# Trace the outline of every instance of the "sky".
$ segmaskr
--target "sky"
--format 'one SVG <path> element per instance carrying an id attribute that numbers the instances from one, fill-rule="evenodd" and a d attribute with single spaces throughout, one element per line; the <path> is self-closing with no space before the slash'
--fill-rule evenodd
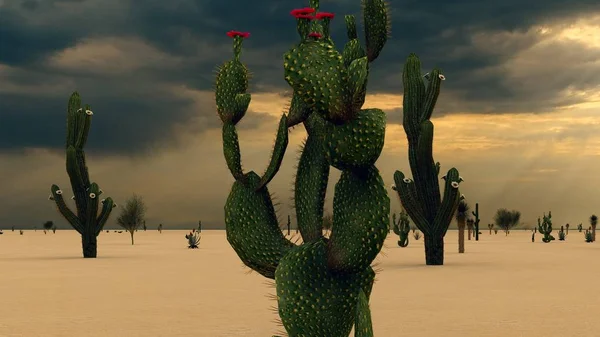
<path id="1" fill-rule="evenodd" d="M 224 34 L 231 29 L 252 33 L 244 43 L 242 58 L 253 74 L 249 90 L 253 98 L 245 118 L 238 125 L 244 169 L 262 173 L 268 163 L 279 118 L 290 100 L 290 88 L 284 80 L 282 56 L 298 40 L 294 20 L 288 11 L 308 5 L 308 1 L 159 0 L 0 0 L 0 182 L 5 191 L 0 194 L 0 228 L 41 226 L 44 221 L 53 220 L 61 228 L 69 227 L 47 198 L 54 183 L 71 195 L 66 169 L 64 144 L 67 100 L 74 90 L 95 111 L 86 150 L 91 179 L 119 204 L 135 193 L 143 197 L 148 207 L 147 222 L 151 228 L 162 222 L 165 228 L 193 228 L 201 219 L 206 229 L 224 226 L 224 204 L 233 181 L 223 158 L 219 119 L 216 113 L 213 88 L 215 67 L 232 57 L 232 41 Z M 600 214 L 600 74 L 600 3 L 596 0 L 421 0 L 393 0 L 390 5 L 391 35 L 379 58 L 371 66 L 366 107 L 377 107 L 387 112 L 386 144 L 377 164 L 390 193 L 392 212 L 401 210 L 397 195 L 390 188 L 394 170 L 408 171 L 407 142 L 402 126 L 402 66 L 411 51 L 420 56 L 425 72 L 438 65 L 446 77 L 432 120 L 435 126 L 434 159 L 441 162 L 443 172 L 456 166 L 465 180 L 460 188 L 470 206 L 479 203 L 482 226 L 490 223 L 497 208 L 519 209 L 524 225 L 534 225 L 543 212 L 552 211 L 554 225 L 587 223 L 590 214 Z M 282 219 L 293 213 L 290 199 L 298 148 L 307 133 L 301 126 L 291 130 L 288 150 L 281 169 L 268 187 L 281 204 L 279 212 Z M 361 15 L 360 0 L 321 0 L 321 10 L 336 13 L 331 33 L 339 49 L 346 41 L 343 14 Z M 340 174 L 332 168 L 326 207 L 330 210 L 334 187 Z M 120 208 L 116 208 L 107 226 L 114 226 Z M 360 19 L 358 36 L 364 41 Z"/>

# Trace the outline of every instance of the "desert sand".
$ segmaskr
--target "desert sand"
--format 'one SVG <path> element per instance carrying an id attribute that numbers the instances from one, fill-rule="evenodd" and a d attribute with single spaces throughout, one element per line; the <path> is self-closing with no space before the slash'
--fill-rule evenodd
<path id="1" fill-rule="evenodd" d="M 60 229 L 56 234 L 26 231 L 23 236 L 6 229 L 0 237 L 0 337 L 178 337 L 226 337 L 237 336 L 270 337 L 282 329 L 275 320 L 272 282 L 245 268 L 227 243 L 224 231 L 203 231 L 200 250 L 187 249 L 185 231 L 140 231 L 135 234 L 136 243 L 132 247 L 128 233 L 104 233 L 99 235 L 98 259 L 83 259 L 78 233 Z M 485 229 L 479 241 L 466 241 L 466 254 L 457 254 L 457 231 L 449 231 L 446 237 L 445 266 L 425 266 L 423 240 L 415 241 L 411 235 L 409 247 L 401 248 L 396 245 L 397 237 L 391 232 L 377 261 L 380 270 L 370 301 L 376 337 L 393 337 L 600 337 L 600 294 L 596 288 L 600 279 L 600 243 L 585 244 L 582 233 L 571 231 L 565 242 L 542 243 L 538 233 L 535 243 L 530 242 L 530 231 L 513 231 L 508 237 L 499 232 L 490 236 Z"/>

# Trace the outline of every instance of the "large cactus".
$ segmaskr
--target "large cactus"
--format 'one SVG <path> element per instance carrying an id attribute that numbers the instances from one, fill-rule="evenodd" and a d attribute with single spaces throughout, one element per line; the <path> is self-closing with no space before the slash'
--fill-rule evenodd
<path id="1" fill-rule="evenodd" d="M 74 92 L 70 97 L 67 110 L 66 164 L 66 169 L 69 176 L 73 192 L 76 209 L 76 214 L 65 204 L 63 192 L 57 185 L 52 185 L 49 199 L 54 201 L 58 210 L 75 230 L 82 236 L 83 258 L 95 258 L 97 254 L 97 237 L 102 230 L 113 209 L 116 205 L 110 197 L 100 200 L 100 196 L 103 192 L 96 183 L 90 182 L 84 149 L 90 128 L 93 113 L 89 105 L 82 106 L 81 99 L 78 93 Z"/>
<path id="2" fill-rule="evenodd" d="M 392 188 L 397 191 L 402 204 L 415 224 L 424 233 L 426 265 L 443 265 L 444 257 L 444 237 L 460 200 L 459 183 L 463 181 L 456 168 L 451 168 L 442 178 L 445 182 L 444 194 L 443 199 L 440 194 L 438 177 L 440 170 L 440 163 L 433 160 L 432 150 L 434 130 L 434 126 L 430 119 L 440 91 L 441 83 L 445 78 L 437 67 L 423 77 L 421 73 L 421 62 L 415 54 L 410 54 L 404 65 L 403 76 L 404 93 L 403 104 L 403 125 L 408 141 L 408 154 L 410 167 L 414 180 L 408 178 L 400 170 L 394 173 L 395 186 Z M 424 79 L 428 82 L 426 87 Z"/>
<path id="3" fill-rule="evenodd" d="M 548 215 L 543 214 L 543 220 L 538 217 L 538 231 L 542 234 L 545 236 L 541 239 L 544 243 L 548 243 L 555 239 L 551 234 L 552 231 L 551 212 L 548 212 Z"/>
<path id="4" fill-rule="evenodd" d="M 386 124 L 384 112 L 376 108 L 360 110 L 365 98 L 369 63 L 376 58 L 386 42 L 388 31 L 387 8 L 382 0 L 363 0 L 367 51 L 358 43 L 354 16 L 345 16 L 349 40 L 341 54 L 335 49 L 329 34 L 329 26 L 334 14 L 319 11 L 319 0 L 310 0 L 310 7 L 292 11 L 301 40 L 284 55 L 284 77 L 293 90 L 289 111 L 281 117 L 270 163 L 262 177 L 252 171 L 243 173 L 236 125 L 245 114 L 251 98 L 247 92 L 249 72 L 240 59 L 242 41 L 250 34 L 232 31 L 227 34 L 233 38 L 234 57 L 219 67 L 216 82 L 216 99 L 218 115 L 223 123 L 222 132 L 225 160 L 235 180 L 225 206 L 225 221 L 228 241 L 245 265 L 266 277 L 275 280 L 279 315 L 289 337 L 347 337 L 354 324 L 357 337 L 373 336 L 368 302 L 375 274 L 370 265 L 381 249 L 388 232 L 390 202 L 381 177 L 374 164 L 382 151 Z M 297 222 L 303 241 L 300 246 L 287 241 L 281 230 L 267 185 L 279 170 L 288 144 L 288 128 L 303 122 L 308 135 L 303 145 L 295 180 L 294 199 Z M 329 240 L 323 236 L 322 226 L 323 210 L 330 165 L 343 171 L 336 185 L 333 203 L 333 224 Z"/>

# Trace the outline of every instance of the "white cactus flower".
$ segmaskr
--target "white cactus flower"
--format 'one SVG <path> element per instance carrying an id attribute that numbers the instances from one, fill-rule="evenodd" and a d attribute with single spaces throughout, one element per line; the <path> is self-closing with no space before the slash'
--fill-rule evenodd
<path id="1" fill-rule="evenodd" d="M 451 184 L 452 187 L 456 189 L 459 187 L 459 183 L 455 181 L 454 180 Z"/>
<path id="2" fill-rule="evenodd" d="M 96 194 L 95 193 L 91 193 L 90 192 L 89 197 L 93 199 L 96 198 Z"/>
<path id="3" fill-rule="evenodd" d="M 446 79 L 444 75 L 442 74 L 440 74 L 437 76 L 441 79 L 440 80 L 444 81 Z"/>
<path id="4" fill-rule="evenodd" d="M 93 114 L 94 113 L 90 110 L 86 110 L 85 112 L 88 116 L 92 116 Z"/>
<path id="5" fill-rule="evenodd" d="M 61 195 L 63 193 L 62 190 L 58 189 L 58 191 L 57 189 L 55 193 L 58 195 Z"/>
<path id="6" fill-rule="evenodd" d="M 404 177 L 403 182 L 408 184 L 409 183 L 411 182 L 411 179 L 407 178 L 405 178 Z"/>

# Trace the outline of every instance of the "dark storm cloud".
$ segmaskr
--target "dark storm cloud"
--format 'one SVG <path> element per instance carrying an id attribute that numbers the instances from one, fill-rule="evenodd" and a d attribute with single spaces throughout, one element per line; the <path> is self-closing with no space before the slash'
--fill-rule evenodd
<path id="1" fill-rule="evenodd" d="M 223 33 L 232 29 L 252 32 L 251 38 L 245 42 L 244 59 L 253 73 L 251 91 L 280 91 L 288 89 L 282 77 L 281 56 L 298 39 L 293 19 L 289 15 L 289 9 L 306 5 L 303 1 L 230 0 L 166 1 L 107 0 L 77 1 L 8 1 L 0 6 L 0 64 L 11 66 L 11 71 L 1 71 L 0 88 L 15 86 L 32 88 L 26 91 L 5 89 L 0 92 L 0 150 L 30 147 L 62 147 L 64 128 L 64 107 L 71 91 L 77 89 L 99 114 L 94 120 L 89 146 L 94 151 L 136 154 L 158 142 L 164 143 L 174 139 L 172 126 L 184 124 L 194 118 L 204 121 L 197 132 L 220 125 L 211 102 L 193 102 L 168 89 L 180 85 L 199 90 L 211 90 L 213 83 L 213 70 L 216 65 L 231 57 L 231 41 Z M 575 71 L 534 89 L 515 86 L 502 67 L 512 56 L 536 43 L 538 38 L 524 33 L 534 24 L 568 23 L 563 19 L 573 15 L 598 11 L 600 4 L 597 0 L 562 1 L 558 0 L 440 1 L 391 1 L 392 36 L 381 56 L 373 66 L 369 86 L 372 92 L 401 93 L 401 72 L 403 61 L 411 51 L 421 56 L 424 68 L 441 67 L 448 78 L 436 115 L 458 111 L 487 112 L 544 111 L 561 102 L 549 102 L 548 98 L 570 85 L 583 90 L 598 83 L 582 77 Z M 163 54 L 161 61 L 123 73 L 104 74 L 79 67 L 64 69 L 49 61 L 58 53 L 84 42 L 106 37 L 140 39 Z M 321 9 L 339 14 L 334 21 L 332 34 L 339 48 L 346 42 L 342 14 L 360 14 L 359 0 L 322 1 Z M 522 32 L 509 40 L 490 40 L 489 48 L 473 48 L 473 37 L 479 32 Z M 42 95 L 35 87 L 53 85 L 65 90 L 51 90 Z M 578 101 L 563 101 L 572 105 Z"/>

